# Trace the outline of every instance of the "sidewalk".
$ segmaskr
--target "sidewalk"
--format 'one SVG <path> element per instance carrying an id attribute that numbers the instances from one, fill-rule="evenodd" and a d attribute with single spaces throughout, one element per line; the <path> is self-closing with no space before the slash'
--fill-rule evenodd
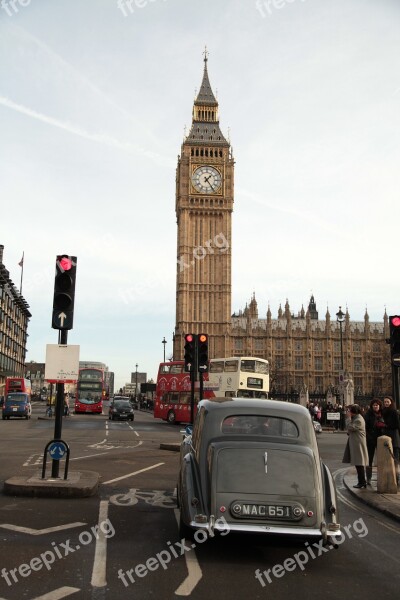
<path id="1" fill-rule="evenodd" d="M 361 489 L 354 489 L 353 487 L 357 482 L 357 477 L 355 468 L 353 467 L 348 469 L 344 476 L 343 480 L 346 487 L 350 492 L 354 496 L 358 499 L 371 507 L 400 522 L 400 491 L 396 494 L 381 494 L 377 492 L 376 468 L 374 467 L 371 485 Z"/>

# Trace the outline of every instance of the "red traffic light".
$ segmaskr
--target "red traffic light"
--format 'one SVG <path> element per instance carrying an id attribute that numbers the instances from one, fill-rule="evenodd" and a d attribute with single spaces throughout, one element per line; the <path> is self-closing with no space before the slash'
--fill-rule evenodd
<path id="1" fill-rule="evenodd" d="M 395 316 L 391 318 L 391 323 L 393 327 L 400 327 L 400 318 L 399 316 Z"/>
<path id="2" fill-rule="evenodd" d="M 64 271 L 70 271 L 73 265 L 71 258 L 67 256 L 62 256 L 59 260 L 59 264 L 60 268 Z"/>
<path id="3" fill-rule="evenodd" d="M 193 334 L 186 334 L 185 337 L 185 341 L 188 343 L 192 343 L 194 341 L 194 337 Z"/>

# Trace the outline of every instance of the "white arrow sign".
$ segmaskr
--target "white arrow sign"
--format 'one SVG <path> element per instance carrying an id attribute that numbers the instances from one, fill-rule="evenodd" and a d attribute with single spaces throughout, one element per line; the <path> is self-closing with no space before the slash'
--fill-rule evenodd
<path id="1" fill-rule="evenodd" d="M 58 315 L 58 319 L 60 320 L 60 323 L 62 327 L 64 326 L 64 322 L 66 318 L 67 320 L 67 315 L 63 312 Z"/>

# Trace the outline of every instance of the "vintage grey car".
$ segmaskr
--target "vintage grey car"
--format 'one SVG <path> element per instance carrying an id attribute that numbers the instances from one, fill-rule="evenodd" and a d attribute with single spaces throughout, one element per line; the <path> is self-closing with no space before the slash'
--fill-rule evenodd
<path id="1" fill-rule="evenodd" d="M 197 529 L 205 529 L 211 532 L 226 530 L 248 532 L 322 538 L 325 544 L 335 544 L 335 538 L 340 536 L 336 492 L 332 476 L 325 464 L 321 461 L 312 420 L 307 409 L 299 405 L 271 400 L 217 398 L 200 402 L 192 431 L 188 429 L 181 446 L 180 465 L 177 488 L 177 499 L 180 510 L 180 533 L 182 537 L 191 537 Z"/>

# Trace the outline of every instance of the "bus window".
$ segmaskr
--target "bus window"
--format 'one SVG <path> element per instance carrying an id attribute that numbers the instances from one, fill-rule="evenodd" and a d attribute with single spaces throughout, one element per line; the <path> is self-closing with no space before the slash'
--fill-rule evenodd
<path id="1" fill-rule="evenodd" d="M 241 360 L 241 371 L 248 372 L 255 372 L 255 361 L 253 360 Z"/>
<path id="2" fill-rule="evenodd" d="M 236 372 L 238 369 L 238 360 L 228 360 L 230 361 L 225 361 L 225 372 Z"/>
<path id="3" fill-rule="evenodd" d="M 161 365 L 160 368 L 160 373 L 169 373 L 170 365 Z"/>
<path id="4" fill-rule="evenodd" d="M 267 374 L 269 373 L 269 365 L 267 362 L 255 361 L 255 371 L 256 373 Z"/>
<path id="5" fill-rule="evenodd" d="M 226 391 L 225 393 L 225 397 L 232 397 L 230 398 L 236 397 L 236 393 L 233 391 Z"/>
<path id="6" fill-rule="evenodd" d="M 180 404 L 190 404 L 190 395 L 186 394 L 181 394 L 180 399 Z"/>
<path id="7" fill-rule="evenodd" d="M 174 374 L 178 373 L 182 373 L 183 371 L 183 366 L 181 365 L 176 365 L 172 364 L 170 367 L 170 371 L 169 372 Z"/>
<path id="8" fill-rule="evenodd" d="M 177 392 L 170 392 L 169 397 L 169 402 L 172 403 L 179 403 L 179 393 Z"/>
<path id="9" fill-rule="evenodd" d="M 211 361 L 210 364 L 210 372 L 223 372 L 224 368 L 224 361 Z"/>

